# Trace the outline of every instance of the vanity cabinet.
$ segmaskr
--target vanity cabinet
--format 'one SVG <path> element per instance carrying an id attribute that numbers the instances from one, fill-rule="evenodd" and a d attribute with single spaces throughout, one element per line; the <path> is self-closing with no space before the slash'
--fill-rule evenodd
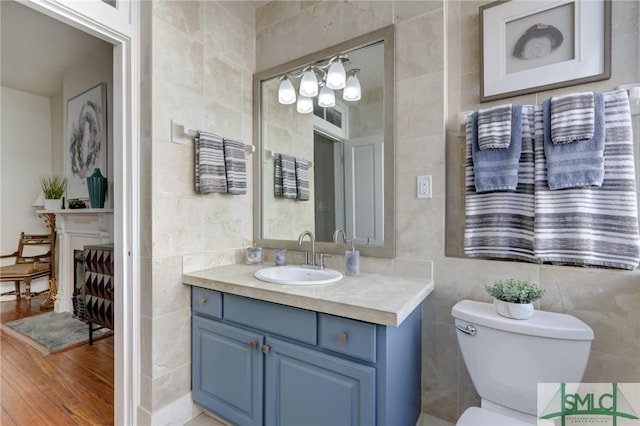
<path id="1" fill-rule="evenodd" d="M 373 324 L 192 286 L 192 392 L 194 401 L 213 413 L 234 424 L 245 425 L 335 425 L 415 425 L 420 411 L 420 310 L 419 306 L 398 328 Z"/>

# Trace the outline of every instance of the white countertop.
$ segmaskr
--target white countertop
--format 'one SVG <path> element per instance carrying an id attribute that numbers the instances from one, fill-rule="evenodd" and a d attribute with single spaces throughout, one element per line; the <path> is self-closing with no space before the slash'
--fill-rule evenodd
<path id="1" fill-rule="evenodd" d="M 433 281 L 411 278 L 364 274 L 357 276 L 346 276 L 339 282 L 330 284 L 306 286 L 272 284 L 258 280 L 253 275 L 256 270 L 272 265 L 251 265 L 235 264 L 183 274 L 183 282 L 186 284 L 281 304 L 378 324 L 398 327 L 404 320 L 434 289 Z"/>

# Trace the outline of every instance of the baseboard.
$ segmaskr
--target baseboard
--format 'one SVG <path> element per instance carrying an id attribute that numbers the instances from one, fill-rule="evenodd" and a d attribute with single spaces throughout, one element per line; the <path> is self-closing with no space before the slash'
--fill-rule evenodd
<path id="1" fill-rule="evenodd" d="M 137 421 L 138 425 L 170 425 L 181 426 L 186 424 L 202 411 L 197 409 L 192 400 L 192 395 L 190 391 L 189 393 L 185 395 L 156 411 L 150 413 L 146 410 L 138 406 L 137 415 Z"/>

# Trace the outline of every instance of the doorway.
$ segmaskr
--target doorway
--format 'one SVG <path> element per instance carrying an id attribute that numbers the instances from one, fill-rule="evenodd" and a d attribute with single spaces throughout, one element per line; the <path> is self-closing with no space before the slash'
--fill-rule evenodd
<path id="1" fill-rule="evenodd" d="M 114 182 L 112 196 L 115 209 L 113 231 L 115 267 L 114 275 L 115 289 L 114 293 L 115 305 L 114 314 L 115 326 L 114 353 L 114 420 L 116 424 L 136 424 L 136 410 L 139 404 L 139 323 L 138 297 L 139 255 L 139 141 L 139 50 L 137 41 L 139 24 L 139 2 L 124 0 L 109 3 L 100 1 L 78 2 L 63 0 L 28 0 L 21 4 L 49 17 L 92 35 L 112 45 L 113 61 L 113 115 L 110 120 L 113 139 L 113 176 L 118 176 L 118 181 Z M 14 42 L 3 37 L 2 41 Z"/>

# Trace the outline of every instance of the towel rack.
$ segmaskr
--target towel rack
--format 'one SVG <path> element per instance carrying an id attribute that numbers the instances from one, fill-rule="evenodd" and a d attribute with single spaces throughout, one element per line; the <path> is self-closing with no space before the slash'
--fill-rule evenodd
<path id="1" fill-rule="evenodd" d="M 265 160 L 267 160 L 272 158 L 275 156 L 276 152 L 272 150 L 265 150 Z M 309 161 L 309 167 L 313 167 L 313 162 L 311 161 Z"/>
<path id="2" fill-rule="evenodd" d="M 193 138 L 198 135 L 198 131 L 177 123 L 171 120 L 171 142 L 175 144 L 182 145 L 188 145 L 193 143 Z M 255 146 L 251 145 L 245 144 L 245 152 L 249 155 L 255 152 Z"/>

